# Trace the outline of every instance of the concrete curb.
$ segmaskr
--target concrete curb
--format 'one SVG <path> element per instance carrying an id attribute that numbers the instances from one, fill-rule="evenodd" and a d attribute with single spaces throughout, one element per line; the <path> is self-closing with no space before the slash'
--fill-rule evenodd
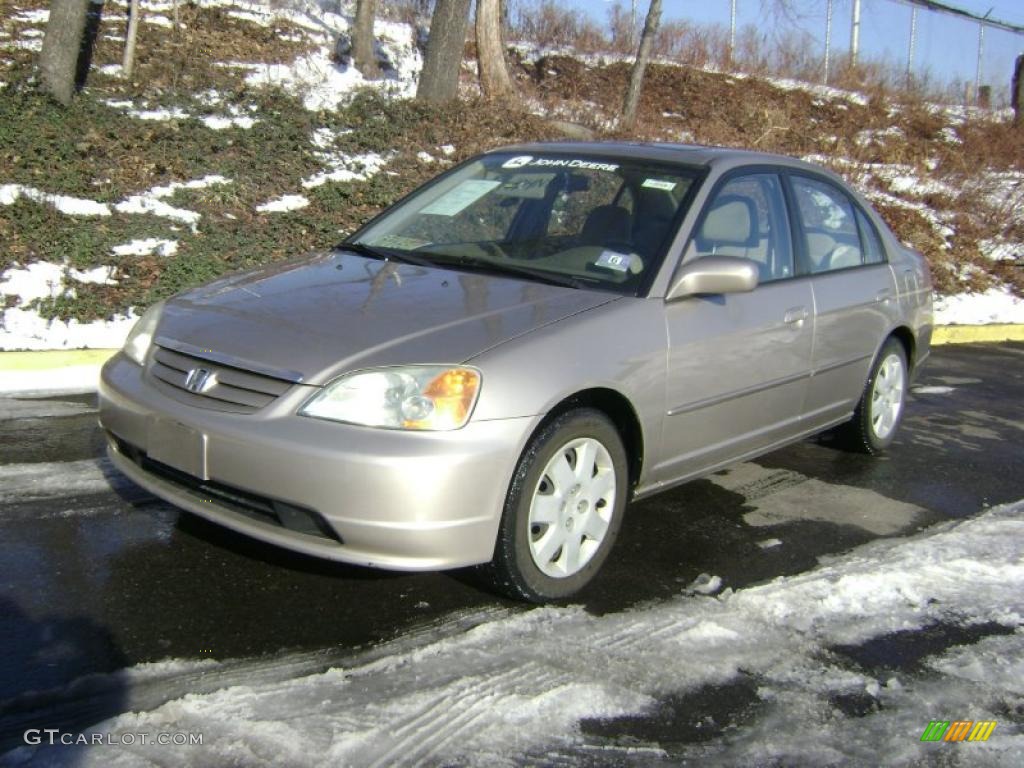
<path id="1" fill-rule="evenodd" d="M 0 352 L 0 372 L 52 370 L 58 368 L 93 366 L 98 367 L 119 350 L 113 349 L 77 349 L 73 350 L 56 350 Z M 936 345 L 970 343 L 1024 341 L 1024 324 L 992 324 L 988 325 L 967 326 L 953 325 L 935 327 L 932 342 Z"/>
<path id="2" fill-rule="evenodd" d="M 937 345 L 946 344 L 1016 341 L 1024 341 L 1024 324 L 991 324 L 989 325 L 968 326 L 960 325 L 938 326 L 934 329 L 932 342 Z"/>
<path id="3" fill-rule="evenodd" d="M 0 352 L 0 371 L 18 371 L 51 370 L 55 368 L 86 366 L 97 366 L 101 365 L 119 350 L 112 349 L 75 349 L 73 350 L 55 350 Z"/>

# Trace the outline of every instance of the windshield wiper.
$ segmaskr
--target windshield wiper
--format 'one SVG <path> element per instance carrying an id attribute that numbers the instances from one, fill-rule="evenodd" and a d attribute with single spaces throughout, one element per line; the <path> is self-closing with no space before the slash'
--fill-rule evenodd
<path id="1" fill-rule="evenodd" d="M 362 256 L 380 260 L 406 263 L 424 267 L 435 266 L 432 262 L 426 259 L 415 257 L 403 252 L 372 246 L 359 242 L 342 242 L 337 248 L 347 250 Z"/>
<path id="2" fill-rule="evenodd" d="M 500 275 L 513 275 L 552 285 L 581 289 L 588 287 L 586 278 L 576 277 L 564 274 L 549 272 L 515 264 L 499 262 L 483 259 L 474 259 L 442 256 L 436 263 L 445 266 L 451 266 L 469 271 L 477 271 Z"/>

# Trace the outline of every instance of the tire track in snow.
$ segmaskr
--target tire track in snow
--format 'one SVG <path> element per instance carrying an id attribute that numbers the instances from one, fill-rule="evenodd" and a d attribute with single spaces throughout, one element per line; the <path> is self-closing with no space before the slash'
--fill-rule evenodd
<path id="1" fill-rule="evenodd" d="M 514 694 L 516 686 L 508 686 L 509 681 L 529 680 L 532 688 L 544 689 L 553 684 L 571 680 L 570 675 L 559 674 L 535 661 L 531 661 L 521 666 L 508 669 L 494 676 L 481 676 L 465 688 L 455 688 L 436 698 L 414 715 L 390 730 L 390 735 L 400 738 L 370 764 L 372 768 L 382 768 L 393 765 L 415 765 L 421 760 L 442 752 L 446 746 L 454 741 L 485 714 L 486 701 Z"/>
<path id="2" fill-rule="evenodd" d="M 373 668 L 378 662 L 459 636 L 477 626 L 506 618 L 512 613 L 508 609 L 490 607 L 477 610 L 459 611 L 408 630 L 400 637 L 363 651 L 327 649 L 251 659 L 152 662 L 112 673 L 88 675 L 59 688 L 23 694 L 0 702 L 0 753 L 21 744 L 23 731 L 44 722 L 49 727 L 79 730 L 95 723 L 99 716 L 109 716 L 112 701 L 124 712 L 148 711 L 185 696 L 207 694 L 239 686 L 268 686 L 324 673 L 332 669 Z"/>

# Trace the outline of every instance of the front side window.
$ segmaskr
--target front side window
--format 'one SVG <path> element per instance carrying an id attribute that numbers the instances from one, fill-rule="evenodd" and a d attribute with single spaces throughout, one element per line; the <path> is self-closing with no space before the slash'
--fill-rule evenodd
<path id="1" fill-rule="evenodd" d="M 489 271 L 634 295 L 656 271 L 663 255 L 664 245 L 697 174 L 696 170 L 629 159 L 588 157 L 559 154 L 517 155 L 502 153 L 482 156 L 428 186 L 375 221 L 357 236 L 354 242 L 396 257 L 459 269 Z"/>
<path id="2" fill-rule="evenodd" d="M 753 260 L 758 266 L 761 283 L 793 276 L 793 254 L 787 215 L 780 180 L 775 174 L 760 173 L 737 177 L 729 180 L 715 195 L 708 205 L 694 241 L 698 256 L 717 255 L 734 256 Z"/>
<path id="3" fill-rule="evenodd" d="M 855 209 L 848 196 L 834 185 L 820 180 L 799 176 L 792 176 L 793 192 L 802 229 L 808 272 L 821 273 L 858 266 L 870 262 L 866 256 L 862 243 Z"/>

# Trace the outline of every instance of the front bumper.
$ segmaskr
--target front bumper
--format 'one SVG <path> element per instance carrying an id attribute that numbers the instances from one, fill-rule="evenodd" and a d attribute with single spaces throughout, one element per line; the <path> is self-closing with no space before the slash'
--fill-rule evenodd
<path id="1" fill-rule="evenodd" d="M 458 431 L 422 433 L 367 428 L 296 416 L 295 410 L 314 388 L 299 386 L 271 406 L 250 415 L 197 408 L 165 395 L 136 364 L 119 353 L 103 367 L 99 391 L 99 419 L 109 438 L 108 452 L 114 464 L 137 484 L 177 506 L 249 536 L 307 554 L 354 564 L 401 570 L 440 570 L 490 561 L 505 497 L 517 460 L 534 425 L 532 418 L 472 422 Z M 155 422 L 168 423 L 202 437 L 204 477 L 194 477 L 148 460 Z M 318 525 L 297 529 L 274 519 L 273 510 L 309 512 Z M 230 501 L 232 496 L 264 502 L 270 512 L 262 517 Z"/>

